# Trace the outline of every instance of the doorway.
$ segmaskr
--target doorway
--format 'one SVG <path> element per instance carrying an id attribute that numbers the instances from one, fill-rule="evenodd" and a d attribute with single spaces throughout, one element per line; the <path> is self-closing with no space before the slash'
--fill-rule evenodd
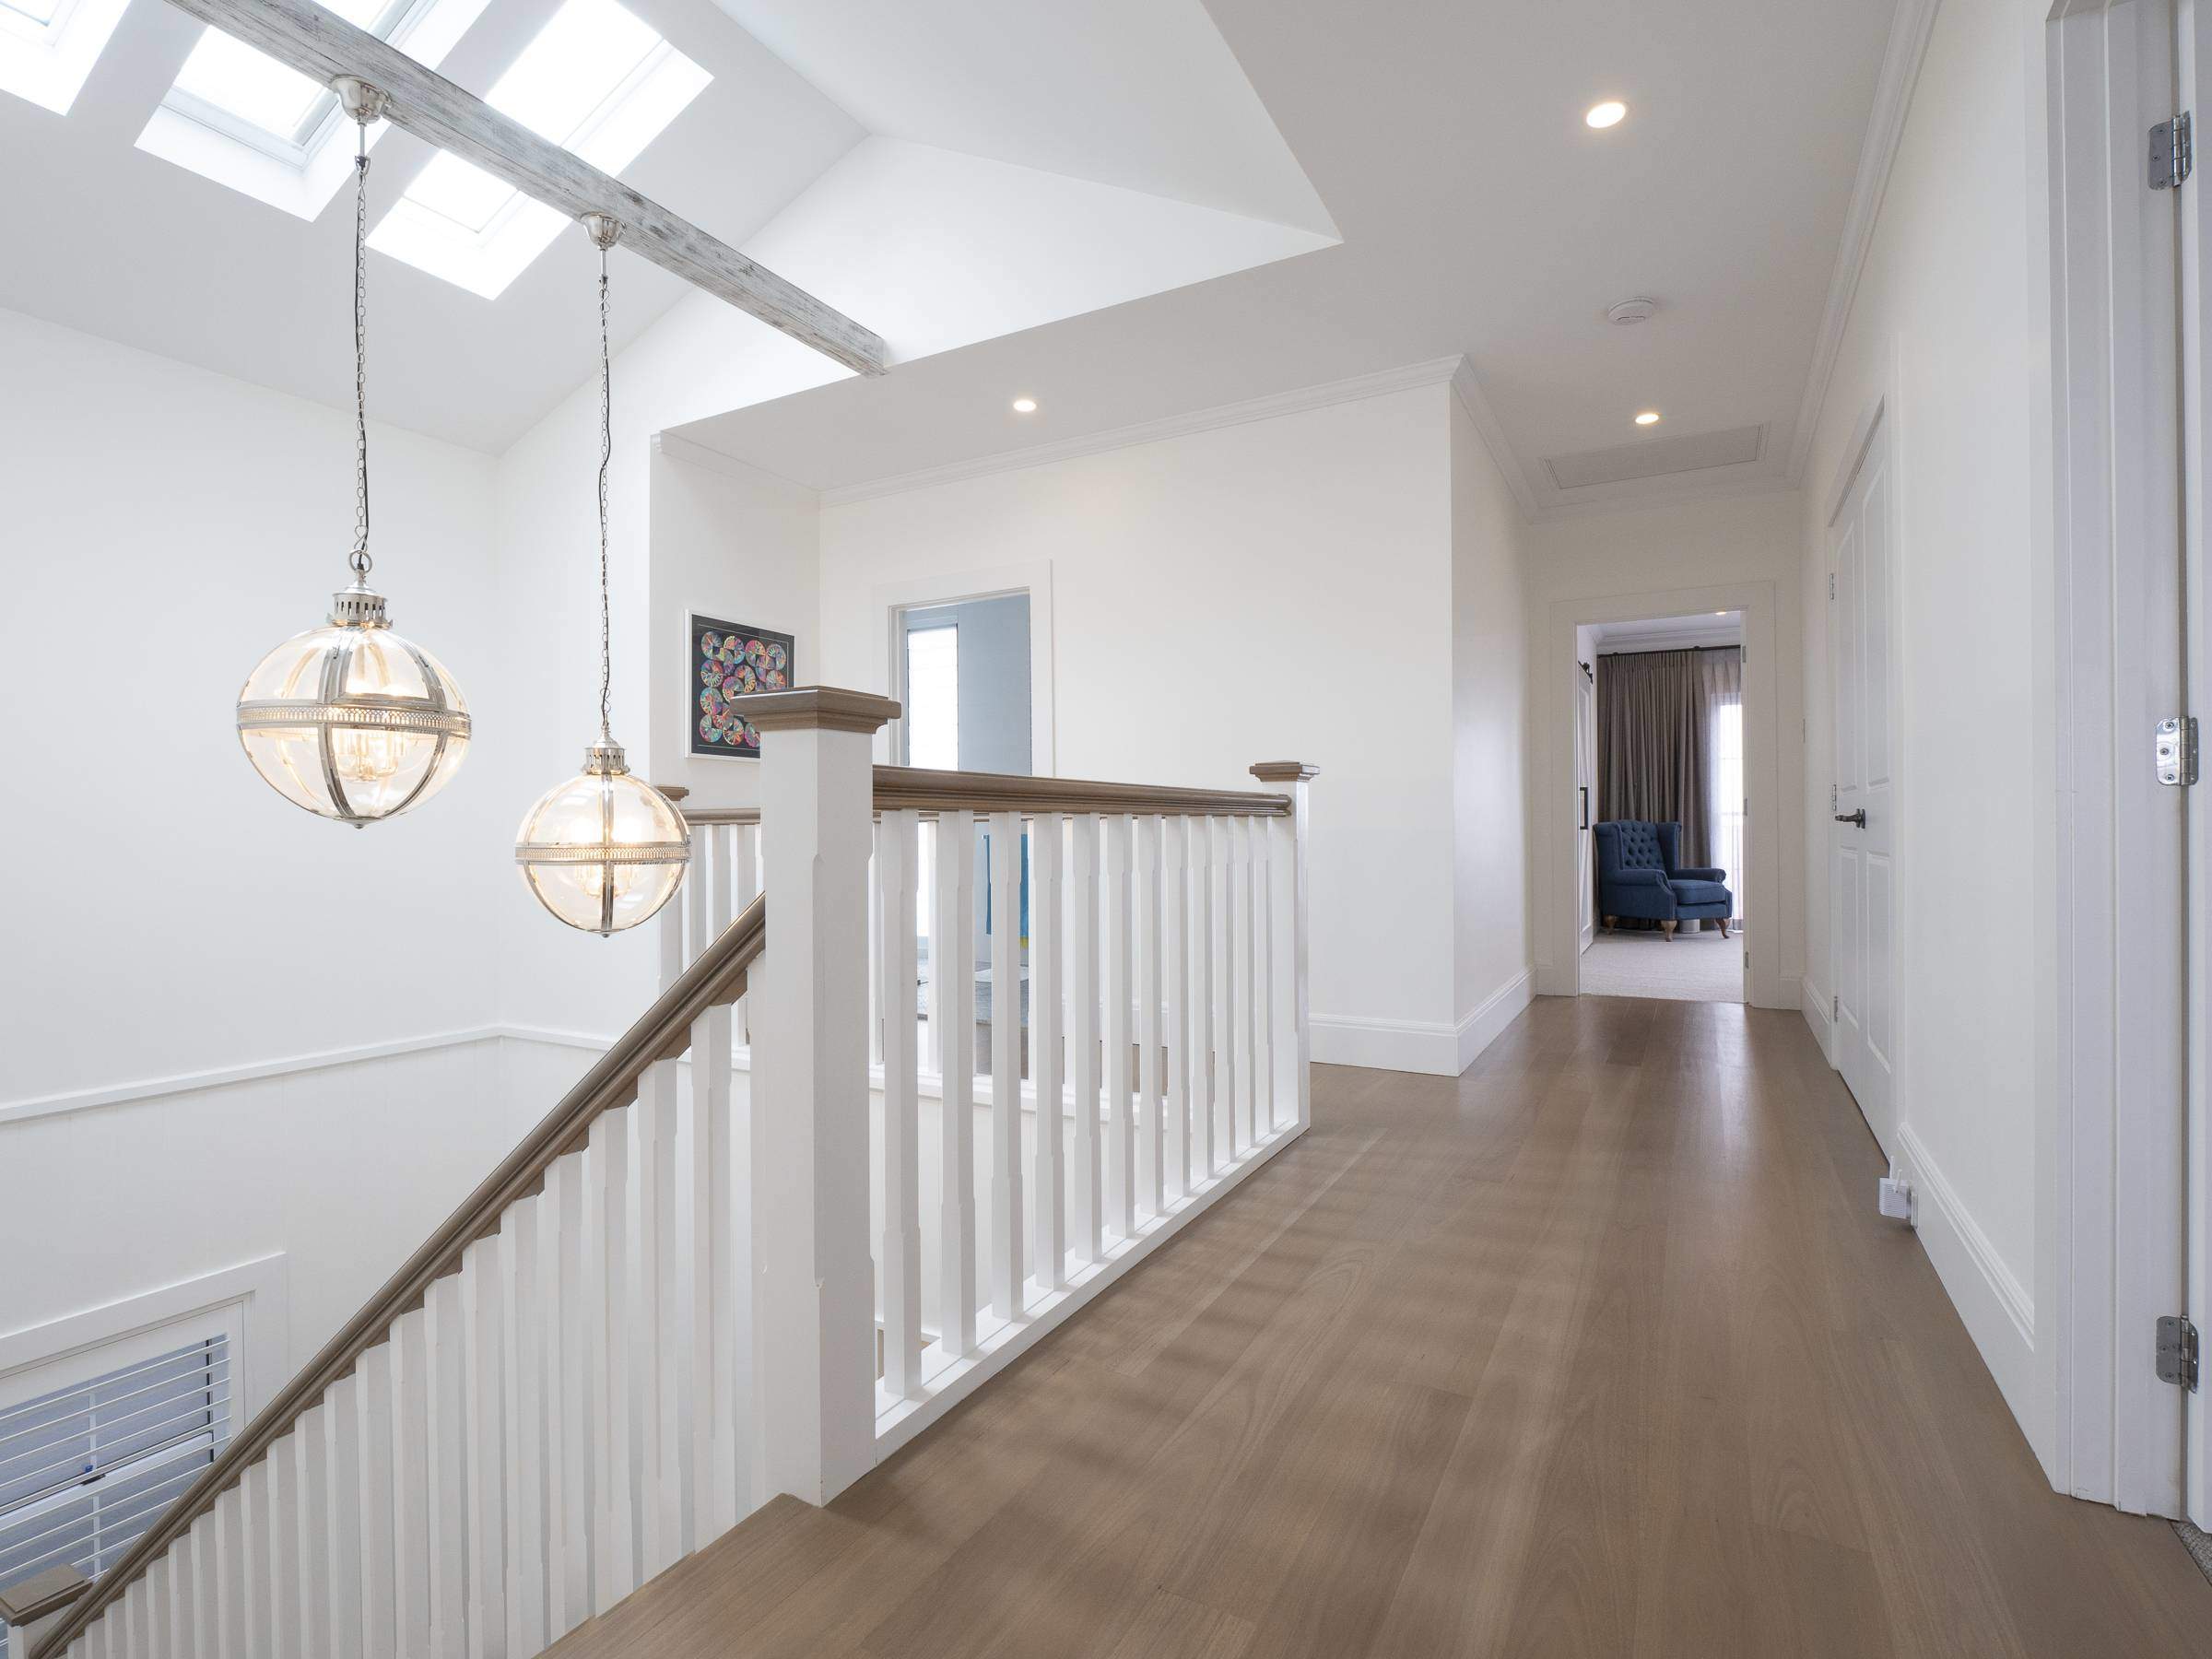
<path id="1" fill-rule="evenodd" d="M 916 767 L 1028 775 L 1031 770 L 1030 600 L 1026 592 L 901 607 L 894 632 L 898 653 L 893 678 L 903 711 L 896 734 L 897 763 Z"/>
<path id="2" fill-rule="evenodd" d="M 1576 661 L 1577 864 L 1582 872 L 1578 977 L 1581 994 L 1745 1003 L 1748 788 L 1745 767 L 1744 617 L 1739 609 L 1724 608 L 1579 625 Z"/>

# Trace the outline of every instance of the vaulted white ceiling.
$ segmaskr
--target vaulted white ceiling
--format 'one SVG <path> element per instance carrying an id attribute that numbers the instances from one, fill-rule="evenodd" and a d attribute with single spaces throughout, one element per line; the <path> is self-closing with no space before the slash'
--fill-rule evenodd
<path id="1" fill-rule="evenodd" d="M 843 378 L 694 424 L 686 435 L 782 476 L 832 492 L 1080 442 L 1194 412 L 1464 355 L 1472 362 L 1493 442 L 1532 510 L 1782 484 L 1881 71 L 1893 0 L 1552 0 L 1541 6 L 1466 6 L 1464 0 L 623 0 L 714 79 L 628 170 L 628 181 L 880 332 L 899 366 L 881 380 Z M 11 158 L 11 250 L 0 265 L 0 304 L 326 403 L 350 394 L 346 193 L 310 224 L 135 147 L 199 29 L 176 11 L 137 0 L 67 116 L 0 94 L 0 148 Z M 494 301 L 371 253 L 371 413 L 497 453 L 586 379 L 594 359 L 593 253 L 567 234 Z M 1653 439 L 1757 429 L 1753 461 L 1561 491 L 1547 461 L 1637 441 L 1636 409 L 1662 410 Z M 559 0 L 492 0 L 440 68 L 481 93 L 552 14 Z M 685 291 L 677 280 L 631 258 L 618 265 L 617 343 L 633 337 Z M 394 130 L 379 147 L 372 183 L 381 206 L 430 159 L 426 147 Z M 1659 301 L 1653 322 L 1615 328 L 1604 308 L 1632 294 Z M 1592 132 L 1582 112 L 1606 96 L 1630 105 L 1619 127 Z"/>
<path id="2" fill-rule="evenodd" d="M 1208 0 L 1211 18 L 1342 236 L 1337 244 L 911 362 L 885 380 L 832 383 L 688 427 L 686 435 L 791 479 L 836 492 L 1033 450 L 1049 454 L 1127 428 L 1465 354 L 1494 418 L 1491 435 L 1532 512 L 1783 486 L 1892 22 L 1892 0 L 1554 0 L 1540 6 L 1469 6 L 1463 0 L 1400 0 L 1386 8 L 1330 0 Z M 1637 441 L 1634 413 L 1660 409 L 1653 438 L 1761 429 L 1756 460 L 1566 492 L 1551 484 L 1546 460 Z M 1608 304 L 1639 294 L 1659 301 L 1651 322 L 1622 328 L 1605 320 Z M 1629 118 L 1607 132 L 1589 129 L 1583 112 L 1606 97 L 1625 100 Z M 839 0 L 839 12 L 895 13 L 893 0 Z M 1017 394 L 1039 401 L 1032 417 L 1010 411 Z"/>
<path id="3" fill-rule="evenodd" d="M 1049 7 L 919 0 L 880 9 L 798 0 L 621 0 L 713 79 L 621 176 L 738 249 L 771 248 L 783 271 L 885 336 L 895 360 L 1005 333 L 1331 241 L 1328 218 L 1197 0 L 1057 0 Z M 200 25 L 153 0 L 137 0 L 66 115 L 0 93 L 0 151 L 11 159 L 10 218 L 29 228 L 0 264 L 0 304 L 309 398 L 350 400 L 349 186 L 310 223 L 136 147 L 137 137 L 200 34 Z M 483 299 L 371 249 L 370 404 L 372 416 L 497 453 L 589 376 L 596 356 L 595 254 L 579 232 L 565 235 L 495 300 Z M 481 95 L 557 11 L 559 0 L 491 0 L 439 70 Z M 616 265 L 616 344 L 632 339 L 687 291 L 678 280 L 634 258 Z M 397 129 L 382 134 L 371 170 L 371 224 L 435 153 Z"/>

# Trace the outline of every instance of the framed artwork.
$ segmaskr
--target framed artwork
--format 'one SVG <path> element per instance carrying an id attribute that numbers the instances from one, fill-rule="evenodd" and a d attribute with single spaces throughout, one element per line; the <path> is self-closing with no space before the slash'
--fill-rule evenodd
<path id="1" fill-rule="evenodd" d="M 756 693 L 791 688 L 795 682 L 795 643 L 792 634 L 692 614 L 689 618 L 689 675 L 693 696 L 688 749 L 692 755 L 714 755 L 757 759 L 759 756 L 759 733 L 742 712 L 743 699 Z"/>

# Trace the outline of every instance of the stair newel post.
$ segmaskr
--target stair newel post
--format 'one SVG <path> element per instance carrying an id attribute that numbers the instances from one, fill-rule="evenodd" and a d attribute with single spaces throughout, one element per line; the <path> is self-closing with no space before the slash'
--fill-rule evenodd
<path id="1" fill-rule="evenodd" d="M 876 1348 L 869 1204 L 868 865 L 873 843 L 873 735 L 900 711 L 895 700 L 827 687 L 748 697 L 746 712 L 762 735 L 760 791 L 768 940 L 756 985 L 750 1130 L 754 1391 L 753 1480 L 756 1501 L 786 1492 L 816 1504 L 826 1502 L 874 1465 Z"/>
<path id="2" fill-rule="evenodd" d="M 1249 769 L 1254 779 L 1288 794 L 1293 806 L 1288 822 L 1288 857 L 1279 844 L 1272 860 L 1271 902 L 1276 908 L 1271 947 L 1276 958 L 1272 991 L 1275 1000 L 1274 1040 L 1277 1045 L 1274 1085 L 1278 1093 L 1283 1090 L 1286 1066 L 1294 1090 L 1296 1128 L 1301 1133 L 1311 1124 L 1308 878 L 1310 781 L 1318 774 L 1318 767 L 1291 760 L 1257 763 Z"/>

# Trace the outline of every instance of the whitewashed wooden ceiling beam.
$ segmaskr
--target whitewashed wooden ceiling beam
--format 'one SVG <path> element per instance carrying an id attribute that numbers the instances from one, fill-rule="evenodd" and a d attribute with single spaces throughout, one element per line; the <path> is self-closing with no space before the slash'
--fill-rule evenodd
<path id="1" fill-rule="evenodd" d="M 574 219 L 592 213 L 608 215 L 621 226 L 621 245 L 862 374 L 882 374 L 888 365 L 879 336 L 710 235 L 312 0 L 169 0 L 171 4 L 325 86 L 339 76 L 358 76 L 389 95 L 386 119 L 426 142 L 459 157 Z"/>

